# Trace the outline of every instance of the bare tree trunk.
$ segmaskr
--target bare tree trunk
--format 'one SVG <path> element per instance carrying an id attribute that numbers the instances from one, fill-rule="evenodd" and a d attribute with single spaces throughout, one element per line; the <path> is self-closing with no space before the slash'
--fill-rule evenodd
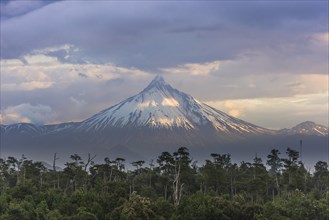
<path id="1" fill-rule="evenodd" d="M 136 191 L 135 190 L 135 184 L 134 179 L 136 178 L 133 178 L 132 183 L 132 192 Z"/>
<path id="2" fill-rule="evenodd" d="M 88 159 L 84 167 L 84 171 L 86 172 L 88 167 L 91 162 L 93 162 L 93 160 L 96 156 L 95 154 L 92 158 L 90 155 L 90 153 L 88 153 Z"/>
<path id="3" fill-rule="evenodd" d="M 180 182 L 180 178 L 181 166 L 179 162 L 178 164 L 178 170 L 176 167 L 176 173 L 175 178 L 173 183 L 174 193 L 174 205 L 177 206 L 179 205 L 180 198 L 181 192 L 182 185 L 181 187 Z"/>
<path id="4" fill-rule="evenodd" d="M 234 195 L 238 194 L 236 192 L 236 180 L 234 176 L 233 180 L 234 186 Z"/>
<path id="5" fill-rule="evenodd" d="M 57 157 L 57 153 L 54 154 L 53 163 L 53 171 L 56 171 L 56 160 L 60 159 Z"/>
<path id="6" fill-rule="evenodd" d="M 178 204 L 179 206 L 179 202 L 181 198 L 183 189 L 184 183 L 180 185 L 179 197 Z"/>
<path id="7" fill-rule="evenodd" d="M 109 182 L 112 182 L 113 168 L 111 167 L 110 175 L 109 180 Z"/>
<path id="8" fill-rule="evenodd" d="M 231 172 L 230 184 L 231 198 L 232 198 L 234 193 L 233 188 L 233 179 L 232 174 Z"/>
<path id="9" fill-rule="evenodd" d="M 60 186 L 60 181 L 59 174 L 57 174 L 57 187 L 59 190 Z"/>
<path id="10" fill-rule="evenodd" d="M 26 174 L 26 170 L 24 166 L 23 168 L 23 184 L 25 185 Z"/>
<path id="11" fill-rule="evenodd" d="M 275 174 L 275 178 L 277 191 L 277 192 L 279 196 L 279 184 L 277 174 Z"/>
<path id="12" fill-rule="evenodd" d="M 167 195 L 168 185 L 166 184 L 164 188 L 164 197 L 166 201 L 167 199 Z"/>

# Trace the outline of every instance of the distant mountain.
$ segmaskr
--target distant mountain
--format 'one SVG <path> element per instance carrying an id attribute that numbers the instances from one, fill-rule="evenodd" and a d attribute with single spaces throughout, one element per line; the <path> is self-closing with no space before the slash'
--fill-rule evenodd
<path id="1" fill-rule="evenodd" d="M 211 127 L 219 133 L 224 134 L 245 135 L 270 133 L 271 131 L 233 117 L 202 103 L 191 96 L 177 90 L 168 85 L 161 76 L 157 76 L 141 93 L 129 98 L 114 106 L 104 110 L 79 124 L 75 129 L 87 131 L 101 131 L 110 128 L 137 128 L 142 127 L 154 129 L 172 129 L 179 128 L 187 130 L 200 130 L 203 126 Z"/>
<path id="2" fill-rule="evenodd" d="M 297 134 L 323 137 L 328 135 L 328 128 L 311 122 L 304 122 L 290 129 L 284 129 L 277 131 L 264 128 L 236 118 L 199 101 L 188 94 L 178 91 L 164 81 L 163 77 L 157 76 L 145 89 L 138 94 L 102 111 L 83 121 L 41 126 L 28 123 L 20 123 L 9 125 L 0 125 L 1 131 L 1 145 L 9 151 L 22 152 L 28 151 L 46 154 L 50 152 L 99 152 L 103 154 L 121 155 L 126 153 L 130 157 L 137 157 L 137 155 L 155 154 L 165 150 L 177 149 L 178 147 L 185 146 L 205 153 L 211 149 L 216 150 L 220 146 L 229 148 L 233 146 L 246 147 L 266 146 L 268 142 L 277 143 L 282 143 L 275 140 L 288 140 L 284 138 Z"/>
<path id="3" fill-rule="evenodd" d="M 74 126 L 74 125 L 78 123 L 71 122 L 70 123 L 66 123 L 51 125 L 36 125 L 29 123 L 20 123 L 8 125 L 0 125 L 1 131 L 2 134 L 11 135 L 15 135 L 34 136 L 38 136 L 52 133 L 67 129 Z"/>
<path id="4" fill-rule="evenodd" d="M 1 125 L 1 134 L 5 134 L 10 135 L 10 134 L 15 135 L 20 135 L 35 136 L 40 135 L 42 132 L 42 127 L 44 126 L 40 126 L 29 123 L 16 123 L 18 124 L 5 125 Z"/>
<path id="5" fill-rule="evenodd" d="M 278 131 L 279 134 L 286 135 L 294 135 L 298 134 L 309 135 L 324 136 L 328 136 L 328 127 L 321 125 L 315 123 L 310 121 L 307 121 L 303 122 L 290 129 L 283 129 Z"/>

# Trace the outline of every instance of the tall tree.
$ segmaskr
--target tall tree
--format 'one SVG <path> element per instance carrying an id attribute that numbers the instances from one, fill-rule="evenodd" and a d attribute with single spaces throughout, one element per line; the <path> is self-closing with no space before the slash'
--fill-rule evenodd
<path id="1" fill-rule="evenodd" d="M 270 175 L 274 181 L 275 185 L 275 187 L 272 187 L 272 194 L 273 200 L 275 195 L 280 193 L 279 176 L 281 171 L 282 166 L 282 161 L 280 157 L 279 158 L 280 153 L 278 149 L 272 149 L 270 154 L 266 157 L 269 159 L 267 160 L 266 164 L 270 167 L 269 172 Z M 276 193 L 275 191 L 276 189 Z"/>
<path id="2" fill-rule="evenodd" d="M 175 174 L 173 183 L 174 195 L 173 194 L 174 200 L 174 205 L 178 206 L 182 195 L 184 183 L 185 185 L 187 182 L 188 177 L 191 173 L 191 169 L 190 164 L 192 160 L 190 156 L 190 154 L 188 148 L 184 147 L 180 147 L 177 151 L 173 153 L 173 154 L 175 161 Z"/>
<path id="3" fill-rule="evenodd" d="M 164 199 L 167 200 L 168 196 L 168 187 L 171 181 L 174 181 L 172 180 L 175 170 L 175 162 L 174 158 L 172 154 L 168 152 L 163 152 L 158 156 L 157 161 L 158 165 L 159 163 L 158 169 L 160 173 L 160 179 L 163 186 L 163 191 Z"/>
<path id="4" fill-rule="evenodd" d="M 286 191 L 298 189 L 301 190 L 305 190 L 307 177 L 306 176 L 307 171 L 304 167 L 304 166 L 299 160 L 299 152 L 290 148 L 287 148 L 286 154 L 288 158 L 283 159 L 284 170 L 283 171 L 283 182 L 285 186 Z"/>
<path id="5" fill-rule="evenodd" d="M 313 181 L 315 186 L 320 193 L 322 193 L 328 190 L 329 184 L 329 175 L 328 166 L 327 162 L 322 161 L 318 161 L 315 165 L 315 171 L 313 175 L 314 176 Z"/>

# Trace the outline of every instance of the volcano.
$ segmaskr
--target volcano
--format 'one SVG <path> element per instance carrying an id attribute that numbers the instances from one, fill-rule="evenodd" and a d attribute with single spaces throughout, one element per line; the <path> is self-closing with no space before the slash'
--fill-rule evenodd
<path id="1" fill-rule="evenodd" d="M 267 138 L 273 142 L 274 137 L 279 137 L 299 134 L 306 135 L 328 136 L 328 128 L 309 122 L 303 123 L 293 128 L 276 131 L 264 128 L 231 116 L 204 103 L 187 94 L 172 87 L 160 76 L 156 76 L 146 88 L 137 94 L 80 122 L 74 122 L 51 125 L 37 125 L 26 123 L 21 123 L 9 125 L 1 125 L 1 144 L 12 149 L 42 151 L 46 152 L 50 150 L 54 152 L 60 151 L 81 152 L 101 152 L 106 153 L 112 149 L 117 153 L 121 149 L 130 155 L 136 154 L 141 155 L 171 150 L 183 146 L 200 151 L 206 151 L 223 146 L 231 146 L 235 144 L 251 146 L 261 145 L 256 140 Z"/>
<path id="2" fill-rule="evenodd" d="M 116 105 L 102 111 L 80 123 L 78 127 L 79 130 L 100 132 L 109 128 L 137 128 L 160 129 L 172 130 L 176 129 L 193 130 L 201 130 L 205 127 L 210 128 L 222 135 L 233 135 L 242 136 L 269 133 L 269 130 L 238 119 L 228 115 L 199 101 L 191 96 L 175 89 L 165 82 L 161 76 L 157 76 L 143 91 L 136 95 L 127 99 Z"/>

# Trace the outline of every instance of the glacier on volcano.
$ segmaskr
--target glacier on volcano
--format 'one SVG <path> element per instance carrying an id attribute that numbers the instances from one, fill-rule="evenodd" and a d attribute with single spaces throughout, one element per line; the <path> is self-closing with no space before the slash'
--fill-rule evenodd
<path id="1" fill-rule="evenodd" d="M 82 122 L 78 128 L 85 130 L 95 130 L 99 131 L 111 127 L 137 127 L 144 126 L 154 128 L 173 128 L 196 129 L 200 126 L 210 125 L 218 131 L 226 133 L 245 134 L 243 133 L 253 134 L 270 133 L 271 131 L 233 117 L 211 107 L 201 102 L 189 95 L 175 89 L 165 82 L 162 76 L 156 76 L 153 80 L 143 91 L 136 95 L 125 100 L 114 106 L 104 110 Z"/>

